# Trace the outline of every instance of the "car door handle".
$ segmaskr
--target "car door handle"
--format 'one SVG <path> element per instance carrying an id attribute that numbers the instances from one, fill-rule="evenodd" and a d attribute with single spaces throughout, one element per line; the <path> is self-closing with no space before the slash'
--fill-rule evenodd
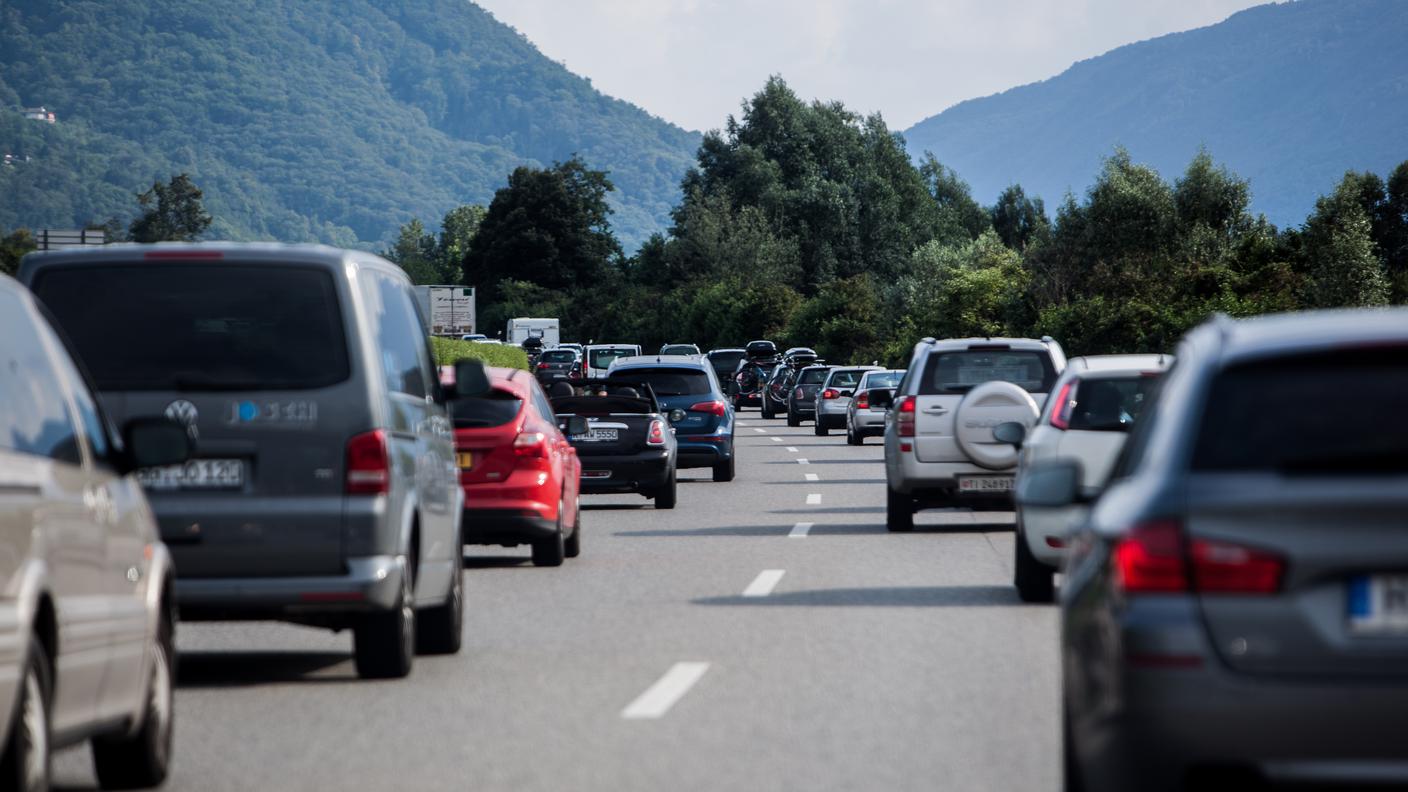
<path id="1" fill-rule="evenodd" d="M 927 414 L 938 415 L 946 414 L 949 410 L 944 407 L 931 407 L 923 410 L 923 412 Z"/>

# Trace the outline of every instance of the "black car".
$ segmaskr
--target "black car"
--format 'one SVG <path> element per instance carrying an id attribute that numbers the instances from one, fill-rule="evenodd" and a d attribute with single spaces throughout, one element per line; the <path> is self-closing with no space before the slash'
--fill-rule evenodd
<path id="1" fill-rule="evenodd" d="M 657 509 L 673 509 L 676 503 L 677 444 L 669 418 L 663 413 L 651 386 L 643 381 L 613 379 L 559 380 L 549 387 L 549 397 L 561 427 L 566 427 L 573 416 L 586 418 L 588 430 L 585 434 L 569 435 L 569 441 L 576 450 L 582 466 L 580 489 L 582 493 L 638 493 L 653 500 Z"/>
<path id="2" fill-rule="evenodd" d="M 710 350 L 706 355 L 707 360 L 714 370 L 716 377 L 724 388 L 724 393 L 728 398 L 733 396 L 733 377 L 739 362 L 747 358 L 747 350 L 740 348 L 720 348 Z"/>
<path id="3" fill-rule="evenodd" d="M 583 373 L 582 367 L 581 352 L 571 348 L 559 347 L 543 351 L 539 356 L 534 369 L 535 374 L 541 384 L 546 387 L 556 380 L 581 377 Z"/>

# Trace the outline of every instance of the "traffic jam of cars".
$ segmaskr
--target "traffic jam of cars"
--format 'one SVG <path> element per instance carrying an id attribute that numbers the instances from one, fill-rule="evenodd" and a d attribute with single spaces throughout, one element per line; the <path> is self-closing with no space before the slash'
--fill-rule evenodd
<path id="1" fill-rule="evenodd" d="M 783 422 L 854 447 L 879 437 L 885 486 L 872 494 L 887 533 L 909 534 L 924 510 L 1015 512 L 1011 597 L 1019 603 L 1057 603 L 1064 785 L 1069 791 L 1220 788 L 1228 782 L 1408 785 L 1408 411 L 1408 310 L 1328 311 L 1237 320 L 1214 316 L 1164 353 L 1070 357 L 1054 338 L 919 339 L 902 368 L 824 360 L 814 348 L 754 340 L 708 351 L 681 341 L 648 353 L 635 343 L 532 343 L 528 371 L 466 359 L 438 367 L 409 279 L 401 269 L 369 253 L 310 246 L 194 242 L 29 254 L 15 279 L 0 276 L 0 584 L 0 770 L 3 789 L 47 789 L 52 752 L 87 741 L 103 788 L 158 787 L 170 772 L 179 622 L 253 620 L 351 632 L 355 669 L 362 678 L 405 678 L 419 655 L 460 653 L 465 635 L 465 546 L 526 547 L 533 566 L 554 568 L 582 555 L 594 528 L 584 496 L 637 495 L 657 510 L 677 509 L 680 470 L 701 471 L 713 487 L 738 477 L 738 420 Z"/>

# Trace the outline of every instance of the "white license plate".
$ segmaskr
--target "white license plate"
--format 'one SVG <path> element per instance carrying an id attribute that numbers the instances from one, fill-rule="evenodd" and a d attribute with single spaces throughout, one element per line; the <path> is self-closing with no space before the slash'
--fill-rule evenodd
<path id="1" fill-rule="evenodd" d="M 1014 477 L 1010 476 L 963 476 L 958 478 L 958 489 L 962 493 L 1010 492 L 1013 488 Z"/>
<path id="2" fill-rule="evenodd" d="M 576 435 L 571 439 L 582 442 L 592 442 L 615 441 L 619 438 L 619 430 L 615 429 L 593 429 L 585 434 Z"/>
<path id="3" fill-rule="evenodd" d="M 1349 616 L 1351 631 L 1361 634 L 1408 634 L 1408 575 L 1361 575 L 1351 578 L 1349 585 Z"/>
<path id="4" fill-rule="evenodd" d="M 244 485 L 244 462 L 237 459 L 195 459 L 180 465 L 143 469 L 137 472 L 138 481 L 144 486 L 153 490 L 207 489 L 238 489 Z"/>

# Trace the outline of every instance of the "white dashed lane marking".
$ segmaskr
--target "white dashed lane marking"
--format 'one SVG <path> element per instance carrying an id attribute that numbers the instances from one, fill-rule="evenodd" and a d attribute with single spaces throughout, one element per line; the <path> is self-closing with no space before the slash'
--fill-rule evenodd
<path id="1" fill-rule="evenodd" d="M 709 668 L 709 662 L 677 662 L 663 676 L 622 711 L 621 716 L 626 719 L 657 719 L 666 714 L 699 680 Z"/>
<path id="2" fill-rule="evenodd" d="M 763 570 L 742 593 L 742 597 L 764 597 L 770 594 L 785 574 L 784 570 L 777 569 Z"/>
<path id="3" fill-rule="evenodd" d="M 821 494 L 817 493 L 807 494 L 806 503 L 808 505 L 819 505 L 821 502 Z"/>
<path id="4" fill-rule="evenodd" d="M 789 538 L 805 538 L 814 524 L 809 522 L 802 522 L 796 524 L 788 534 Z"/>

